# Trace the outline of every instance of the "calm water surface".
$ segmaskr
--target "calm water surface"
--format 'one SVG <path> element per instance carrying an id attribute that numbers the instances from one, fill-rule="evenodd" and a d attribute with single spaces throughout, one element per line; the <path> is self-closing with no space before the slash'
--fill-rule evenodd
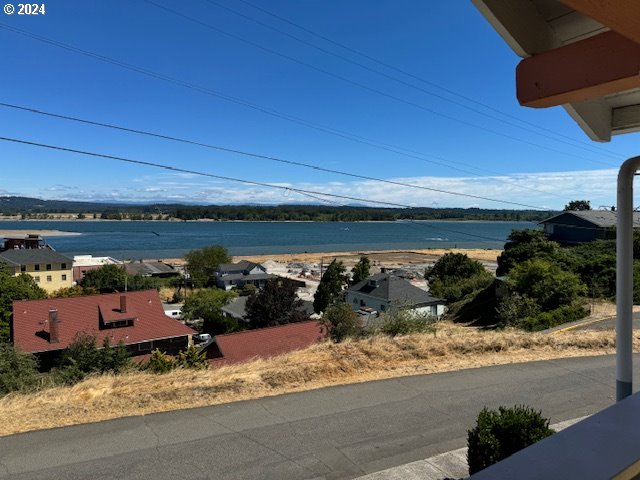
<path id="1" fill-rule="evenodd" d="M 57 251 L 71 255 L 88 254 L 130 259 L 145 258 L 168 258 L 181 257 L 189 250 L 213 244 L 225 245 L 233 255 L 337 251 L 436 248 L 501 248 L 512 229 L 537 228 L 534 222 L 467 222 L 445 221 L 377 222 L 365 223 L 349 222 L 200 222 L 142 221 L 1 221 L 0 229 L 51 229 L 82 233 L 77 236 L 52 236 L 45 238 Z"/>

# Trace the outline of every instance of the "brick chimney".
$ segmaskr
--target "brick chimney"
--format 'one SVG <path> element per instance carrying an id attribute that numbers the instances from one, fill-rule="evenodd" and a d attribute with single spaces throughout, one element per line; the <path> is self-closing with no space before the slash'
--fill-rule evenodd
<path id="1" fill-rule="evenodd" d="M 127 302 L 126 295 L 121 295 L 120 298 L 120 313 L 126 313 L 127 311 Z"/>
<path id="2" fill-rule="evenodd" d="M 49 310 L 49 343 L 53 344 L 54 343 L 59 343 L 59 326 L 58 313 L 57 309 Z"/>

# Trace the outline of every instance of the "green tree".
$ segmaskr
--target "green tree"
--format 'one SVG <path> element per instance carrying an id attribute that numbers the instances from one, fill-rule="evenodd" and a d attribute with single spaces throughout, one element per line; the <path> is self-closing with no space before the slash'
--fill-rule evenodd
<path id="1" fill-rule="evenodd" d="M 487 272 L 480 262 L 469 258 L 466 254 L 458 253 L 447 253 L 439 258 L 437 262 L 431 267 L 426 270 L 425 275 L 428 280 L 434 279 L 466 278 Z"/>
<path id="2" fill-rule="evenodd" d="M 531 259 L 517 266 L 511 270 L 507 283 L 509 290 L 530 298 L 534 300 L 542 311 L 549 311 L 573 303 L 578 297 L 587 294 L 587 288 L 576 274 L 563 270 L 557 265 L 542 259 Z"/>
<path id="3" fill-rule="evenodd" d="M 22 274 L 17 276 L 12 276 L 8 271 L 5 265 L 0 263 L 0 342 L 5 342 L 9 340 L 10 330 L 10 321 L 12 313 L 12 305 L 14 301 L 21 300 L 25 300 L 42 299 L 47 298 L 47 293 L 37 285 L 32 277 L 26 274 Z"/>
<path id="4" fill-rule="evenodd" d="M 247 299 L 246 310 L 246 317 L 252 328 L 260 328 L 297 322 L 307 320 L 309 316 L 302 310 L 303 302 L 296 294 L 297 287 L 293 283 L 277 278 L 273 278 L 266 283 L 263 289 L 252 295 Z"/>
<path id="5" fill-rule="evenodd" d="M 186 268 L 189 273 L 194 286 L 199 288 L 211 285 L 214 274 L 220 264 L 232 262 L 228 252 L 224 246 L 215 245 L 193 250 L 192 250 L 185 255 L 186 264 Z"/>
<path id="6" fill-rule="evenodd" d="M 183 368 L 200 370 L 207 369 L 209 365 L 206 356 L 206 352 L 201 352 L 194 345 L 190 345 L 186 351 L 181 351 L 178 356 L 177 363 L 178 367 Z"/>
<path id="7" fill-rule="evenodd" d="M 320 321 L 321 325 L 325 328 L 330 338 L 335 342 L 340 342 L 348 338 L 355 338 L 360 337 L 363 333 L 363 328 L 362 323 L 349 304 L 341 302 L 328 307 L 324 313 Z"/>
<path id="8" fill-rule="evenodd" d="M 71 287 L 63 288 L 53 292 L 50 296 L 52 298 L 66 298 L 98 294 L 98 290 L 92 287 L 85 287 L 78 285 L 76 285 Z"/>
<path id="9" fill-rule="evenodd" d="M 342 262 L 334 259 L 327 268 L 322 276 L 317 290 L 314 296 L 313 308 L 317 314 L 327 309 L 327 307 L 339 300 L 341 294 L 343 289 L 348 283 L 348 276 L 345 268 Z"/>
<path id="10" fill-rule="evenodd" d="M 496 318 L 500 327 L 505 327 L 509 326 L 521 328 L 525 327 L 527 319 L 534 317 L 540 313 L 540 308 L 534 299 L 529 298 L 525 295 L 521 295 L 518 293 L 512 293 L 501 300 L 496 309 Z"/>
<path id="11" fill-rule="evenodd" d="M 351 284 L 354 285 L 364 280 L 370 276 L 370 270 L 371 264 L 369 258 L 366 256 L 361 256 L 359 260 L 351 270 L 352 275 L 351 278 Z"/>
<path id="12" fill-rule="evenodd" d="M 96 269 L 88 271 L 80 283 L 81 287 L 94 289 L 102 293 L 117 291 L 124 291 L 128 276 L 122 265 L 108 264 Z"/>
<path id="13" fill-rule="evenodd" d="M 177 367 L 175 360 L 158 349 L 155 349 L 152 353 L 149 361 L 145 363 L 142 367 L 143 370 L 147 370 L 153 373 L 158 374 L 162 374 L 167 373 Z"/>
<path id="14" fill-rule="evenodd" d="M 20 351 L 8 343 L 0 343 L 0 395 L 5 395 L 11 391 L 28 390 L 34 388 L 38 383 L 37 362 L 35 356 Z"/>
<path id="15" fill-rule="evenodd" d="M 203 331 L 212 335 L 228 333 L 239 330 L 240 326 L 235 319 L 225 317 L 220 309 L 232 301 L 237 296 L 236 292 L 217 289 L 205 289 L 196 292 L 187 298 L 182 309 L 183 318 L 189 320 L 204 319 Z"/>
<path id="16" fill-rule="evenodd" d="M 584 200 L 574 200 L 565 205 L 564 210 L 567 211 L 578 211 L 591 210 L 591 208 L 590 201 Z"/>
<path id="17" fill-rule="evenodd" d="M 499 276 L 507 275 L 513 267 L 530 259 L 537 258 L 541 258 L 549 260 L 554 259 L 560 254 L 560 246 L 558 243 L 548 240 L 546 236 L 542 230 L 524 229 L 526 230 L 513 230 L 509 236 L 502 253 L 498 258 L 498 265 L 496 274 Z"/>
<path id="18" fill-rule="evenodd" d="M 444 299 L 448 302 L 455 302 L 474 292 L 480 291 L 488 286 L 492 281 L 492 276 L 484 267 L 480 262 L 469 258 L 466 254 L 454 253 L 446 253 L 430 268 L 425 271 L 425 276 L 429 281 L 430 292 L 434 295 Z"/>

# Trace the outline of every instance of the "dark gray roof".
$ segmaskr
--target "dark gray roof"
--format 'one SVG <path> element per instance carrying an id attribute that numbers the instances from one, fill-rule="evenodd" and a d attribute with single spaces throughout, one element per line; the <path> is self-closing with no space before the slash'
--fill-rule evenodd
<path id="1" fill-rule="evenodd" d="M 134 262 L 132 263 L 125 264 L 126 271 L 132 275 L 139 275 L 144 276 L 153 275 L 174 274 L 178 273 L 172 266 L 162 262 Z"/>
<path id="2" fill-rule="evenodd" d="M 354 285 L 347 290 L 351 292 L 357 292 L 392 302 L 406 302 L 410 306 L 439 303 L 444 303 L 444 300 L 432 296 L 427 292 L 413 285 L 406 280 L 387 273 L 379 273 L 368 278 Z M 376 284 L 371 284 L 373 280 Z"/>
<path id="3" fill-rule="evenodd" d="M 246 296 L 241 296 L 234 299 L 233 301 L 221 308 L 221 311 L 237 319 L 243 319 L 246 314 L 246 304 L 248 297 Z"/>
<path id="4" fill-rule="evenodd" d="M 263 273 L 247 275 L 240 273 L 235 274 L 228 274 L 222 277 L 219 277 L 220 281 L 244 280 L 252 281 L 257 280 L 267 280 L 275 276 L 273 274 Z"/>
<path id="5" fill-rule="evenodd" d="M 222 273 L 246 270 L 250 270 L 259 264 L 257 264 L 246 260 L 242 260 L 241 262 L 235 263 L 220 264 L 218 267 L 218 271 Z"/>
<path id="6" fill-rule="evenodd" d="M 0 260 L 3 260 L 7 263 L 14 265 L 22 265 L 40 263 L 67 263 L 70 269 L 72 264 L 72 259 L 50 249 L 46 248 L 39 248 L 37 249 L 16 249 L 0 252 Z"/>
<path id="7" fill-rule="evenodd" d="M 586 221 L 589 222 L 598 227 L 606 228 L 615 227 L 617 222 L 617 212 L 609 210 L 585 210 L 583 211 L 564 211 L 561 213 L 543 221 L 539 224 L 552 223 L 559 223 L 557 221 L 558 217 L 565 215 L 573 215 Z M 634 211 L 633 218 L 634 227 L 640 227 L 640 213 Z"/>

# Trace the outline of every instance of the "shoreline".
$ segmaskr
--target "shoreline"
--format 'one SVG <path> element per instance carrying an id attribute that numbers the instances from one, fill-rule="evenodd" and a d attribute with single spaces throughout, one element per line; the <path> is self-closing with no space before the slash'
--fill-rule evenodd
<path id="1" fill-rule="evenodd" d="M 281 254 L 237 255 L 232 256 L 233 261 L 247 260 L 256 263 L 262 263 L 270 260 L 282 263 L 291 263 L 295 262 L 306 263 L 328 263 L 335 258 L 347 264 L 355 263 L 363 255 L 368 257 L 372 261 L 389 264 L 418 264 L 437 260 L 446 253 L 463 253 L 472 259 L 484 262 L 496 263 L 498 256 L 502 253 L 503 249 L 455 248 L 427 248 L 424 249 L 363 250 L 339 252 L 286 253 Z M 163 262 L 180 265 L 185 263 L 184 258 L 163 258 Z M 146 259 L 144 261 L 157 261 L 158 257 Z"/>

